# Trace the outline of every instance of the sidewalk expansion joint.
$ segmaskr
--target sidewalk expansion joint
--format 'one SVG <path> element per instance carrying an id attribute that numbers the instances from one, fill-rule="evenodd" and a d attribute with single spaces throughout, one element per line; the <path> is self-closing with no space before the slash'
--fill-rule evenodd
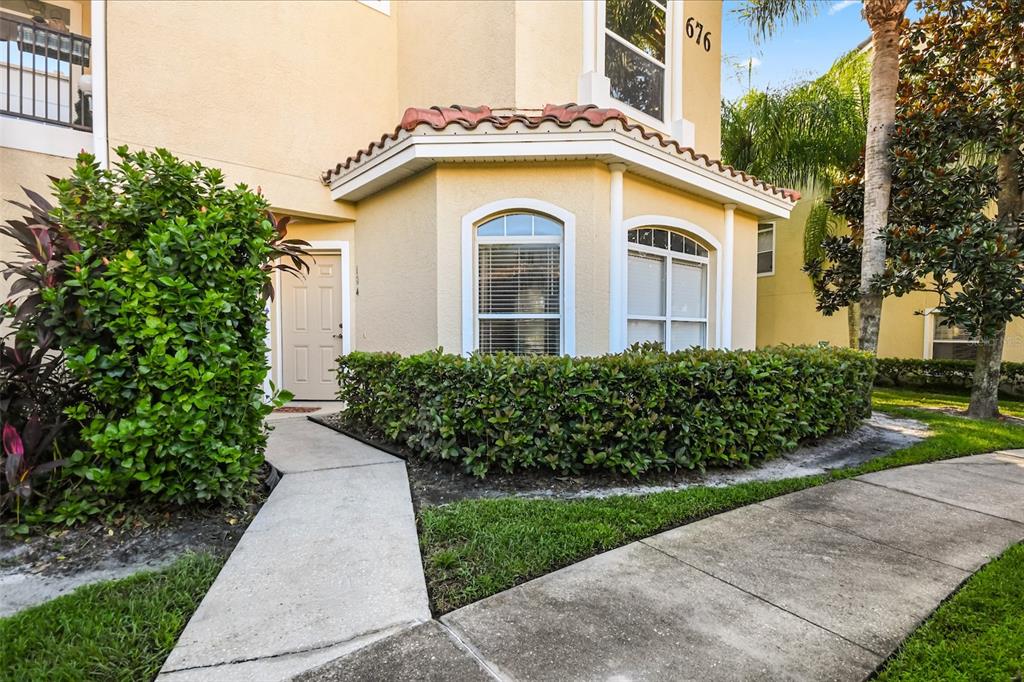
<path id="1" fill-rule="evenodd" d="M 328 466 L 320 468 L 289 472 L 282 472 L 280 476 L 293 476 L 305 474 L 313 474 L 328 471 L 332 471 L 342 469 L 350 469 L 384 465 L 392 465 L 400 463 L 404 464 L 403 460 L 395 458 L 395 461 L 372 462 L 359 464 L 340 465 L 334 466 Z"/>
<path id="2" fill-rule="evenodd" d="M 912 556 L 949 568 L 962 572 L 969 576 L 972 572 L 971 570 L 920 554 L 901 547 L 884 542 L 877 539 L 862 535 L 847 528 L 828 524 L 816 519 L 785 509 L 775 508 L 758 501 L 757 505 L 774 512 L 781 512 L 801 520 L 848 535 Z"/>
<path id="3" fill-rule="evenodd" d="M 888 654 L 880 653 L 833 630 L 773 602 L 766 598 L 699 567 L 689 563 L 670 553 L 647 543 L 646 540 L 640 540 L 639 543 L 656 551 L 685 566 L 697 571 L 750 596 L 766 604 L 830 634 L 875 656 L 886 658 Z"/>
<path id="4" fill-rule="evenodd" d="M 455 628 L 437 619 L 435 620 L 459 646 L 472 656 L 488 675 L 499 682 L 508 682 L 512 679 L 507 676 L 500 673 L 496 666 L 485 659 L 480 651 L 468 641 L 468 639 L 459 633 Z"/>
<path id="5" fill-rule="evenodd" d="M 391 631 L 397 632 L 421 624 L 426 621 L 403 621 L 396 623 L 365 631 L 341 640 L 318 645 L 259 656 L 234 659 L 214 663 L 163 670 L 159 673 L 165 675 L 196 670 L 211 669 L 231 665 L 267 660 L 319 651 L 358 641 L 358 640 Z"/>
<path id="6" fill-rule="evenodd" d="M 902 493 L 942 504 L 959 509 L 1010 522 L 1023 526 L 1024 525 L 1021 521 L 996 514 L 967 507 L 944 500 L 938 499 L 914 492 L 863 479 L 859 477 L 848 479 L 867 485 L 888 490 Z"/>

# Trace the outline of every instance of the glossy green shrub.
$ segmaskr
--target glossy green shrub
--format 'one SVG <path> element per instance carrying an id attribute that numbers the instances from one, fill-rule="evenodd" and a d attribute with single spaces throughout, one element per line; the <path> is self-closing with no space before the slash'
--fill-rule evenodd
<path id="1" fill-rule="evenodd" d="M 873 358 L 852 350 L 782 347 L 756 351 L 693 350 L 669 354 L 648 351 L 589 358 L 519 357 L 505 354 L 464 357 L 433 352 L 407 357 L 391 354 L 352 353 L 339 359 L 339 398 L 347 403 L 342 418 L 351 428 L 388 440 L 425 459 L 454 462 L 479 477 L 496 470 L 544 469 L 559 472 L 609 471 L 634 476 L 654 471 L 722 465 L 743 465 L 790 450 L 802 440 L 850 430 L 870 413 L 870 390 L 874 373 Z"/>
<path id="2" fill-rule="evenodd" d="M 265 399 L 267 312 L 265 298 L 279 233 L 263 197 L 243 187 L 225 188 L 219 171 L 177 159 L 165 151 L 128 153 L 123 147 L 112 169 L 101 169 L 87 154 L 80 157 L 71 177 L 53 182 L 57 204 L 49 213 L 72 246 L 52 276 L 40 289 L 31 314 L 56 337 L 68 370 L 90 394 L 92 403 L 68 410 L 81 423 L 80 444 L 62 473 L 64 502 L 57 500 L 49 520 L 66 521 L 101 511 L 114 500 L 137 499 L 176 503 L 233 498 L 252 480 L 263 460 L 266 433 L 263 418 L 272 408 Z"/>
<path id="3" fill-rule="evenodd" d="M 968 388 L 972 385 L 975 362 L 970 360 L 903 359 L 898 358 L 878 358 L 876 383 L 885 386 L 901 386 L 923 388 Z M 1003 362 L 1001 366 L 1001 390 L 1016 395 L 1024 394 L 1024 363 Z"/>

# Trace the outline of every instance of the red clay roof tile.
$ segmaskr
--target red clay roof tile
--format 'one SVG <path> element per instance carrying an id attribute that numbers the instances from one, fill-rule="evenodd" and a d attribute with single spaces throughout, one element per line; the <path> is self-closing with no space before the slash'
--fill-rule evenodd
<path id="1" fill-rule="evenodd" d="M 517 113 L 497 116 L 489 106 L 470 107 L 458 105 L 449 107 L 407 108 L 400 123 L 393 132 L 382 137 L 322 174 L 321 178 L 324 184 L 329 184 L 333 178 L 382 148 L 390 141 L 396 141 L 401 131 L 412 132 L 421 124 L 426 124 L 435 130 L 443 130 L 452 125 L 458 125 L 466 130 L 474 130 L 484 122 L 502 131 L 515 123 L 534 130 L 548 121 L 566 129 L 579 121 L 584 121 L 596 129 L 613 120 L 620 123 L 625 132 L 638 132 L 644 140 L 655 140 L 660 146 L 690 158 L 731 177 L 739 177 L 763 190 L 782 197 L 794 203 L 800 199 L 800 193 L 791 189 L 779 188 L 746 173 L 680 144 L 672 138 L 629 121 L 625 114 L 615 108 L 600 108 L 593 104 L 581 105 L 572 103 L 564 105 L 546 104 L 539 116 Z"/>

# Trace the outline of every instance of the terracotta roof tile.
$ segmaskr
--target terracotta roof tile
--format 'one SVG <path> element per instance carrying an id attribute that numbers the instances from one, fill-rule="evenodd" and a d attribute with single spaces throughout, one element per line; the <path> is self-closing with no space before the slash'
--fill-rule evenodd
<path id="1" fill-rule="evenodd" d="M 538 116 L 516 113 L 505 115 L 495 115 L 489 106 L 471 107 L 456 105 L 450 107 L 408 108 L 394 131 L 381 137 L 334 167 L 324 172 L 320 179 L 328 185 L 334 177 L 382 149 L 390 142 L 397 140 L 402 131 L 411 132 L 424 123 L 438 132 L 456 124 L 466 130 L 473 130 L 485 123 L 498 130 L 504 130 L 515 123 L 530 129 L 535 129 L 546 123 L 553 123 L 560 127 L 567 128 L 582 120 L 598 129 L 609 121 L 618 121 L 625 132 L 638 132 L 644 140 L 654 141 L 660 146 L 733 178 L 738 177 L 756 187 L 794 202 L 800 200 L 800 193 L 792 189 L 779 188 L 691 148 L 680 145 L 677 141 L 661 133 L 631 122 L 622 111 L 612 108 L 600 108 L 595 105 L 579 105 L 573 103 L 564 105 L 546 105 Z"/>

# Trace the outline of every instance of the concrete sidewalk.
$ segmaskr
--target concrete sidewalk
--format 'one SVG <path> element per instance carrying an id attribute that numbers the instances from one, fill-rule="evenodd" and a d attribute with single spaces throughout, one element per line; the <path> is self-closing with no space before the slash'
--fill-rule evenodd
<path id="1" fill-rule="evenodd" d="M 1024 536 L 1024 454 L 1018 450 L 895 469 L 802 491 L 709 518 L 600 555 L 458 610 L 436 621 L 409 628 L 301 676 L 301 680 L 759 680 L 768 679 L 857 680 L 865 678 L 971 573 Z"/>
<path id="2" fill-rule="evenodd" d="M 165 663 L 158 679 L 168 682 L 254 680 L 261 682 L 281 680 L 357 649 L 383 637 L 430 619 L 414 515 L 403 461 L 300 417 L 276 421 L 268 446 L 267 459 L 285 474 L 238 544 Z"/>

